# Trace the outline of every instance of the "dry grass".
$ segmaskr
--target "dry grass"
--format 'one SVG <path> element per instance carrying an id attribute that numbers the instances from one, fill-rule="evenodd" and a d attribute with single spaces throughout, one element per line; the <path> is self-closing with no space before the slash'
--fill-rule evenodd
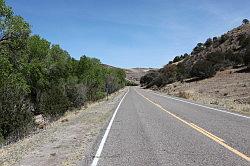
<path id="1" fill-rule="evenodd" d="M 192 94 L 190 92 L 186 91 L 179 91 L 177 96 L 185 99 L 191 99 L 192 98 Z"/>
<path id="2" fill-rule="evenodd" d="M 223 107 L 231 111 L 250 115 L 250 73 L 244 73 L 236 72 L 242 69 L 232 69 L 219 72 L 212 78 L 206 79 L 199 81 L 188 83 L 183 83 L 177 82 L 166 86 L 160 89 L 160 91 L 176 96 L 200 102 L 201 103 L 214 105 L 216 107 Z"/>
<path id="3" fill-rule="evenodd" d="M 56 121 L 52 123 L 44 130 L 42 130 L 38 133 L 30 136 L 17 142 L 6 146 L 0 149 L 0 165 L 6 166 L 19 165 L 45 165 L 49 166 L 56 165 L 89 165 L 90 163 L 83 164 L 82 161 L 84 158 L 87 161 L 92 158 L 91 153 L 92 147 L 97 137 L 107 120 L 111 115 L 117 104 L 125 92 L 125 89 L 117 93 L 111 95 L 108 101 L 104 100 L 97 102 L 88 104 L 88 108 L 83 108 L 74 112 L 75 111 L 68 112 L 62 117 Z"/>

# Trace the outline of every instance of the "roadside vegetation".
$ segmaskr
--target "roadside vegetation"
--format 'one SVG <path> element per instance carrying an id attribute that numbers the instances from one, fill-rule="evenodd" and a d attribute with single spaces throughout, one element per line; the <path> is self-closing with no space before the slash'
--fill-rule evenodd
<path id="1" fill-rule="evenodd" d="M 244 68 L 247 73 L 250 69 L 250 25 L 248 20 L 244 19 L 241 26 L 238 27 L 219 37 L 208 38 L 204 43 L 198 43 L 197 45 L 190 54 L 185 54 L 180 56 L 176 56 L 175 58 L 162 68 L 158 70 L 154 70 L 150 71 L 145 75 L 141 77 L 140 82 L 141 86 L 148 88 L 155 86 L 159 88 L 164 86 L 178 81 L 182 82 L 188 80 L 190 81 L 195 80 L 201 80 L 207 78 L 212 77 L 218 72 L 230 68 L 246 67 Z"/>
<path id="2" fill-rule="evenodd" d="M 101 63 L 98 59 L 82 56 L 79 61 L 71 57 L 68 52 L 62 49 L 59 45 L 55 45 L 37 35 L 31 34 L 30 25 L 20 16 L 16 16 L 10 7 L 6 5 L 4 0 L 0 0 L 0 142 L 17 136 L 19 138 L 25 135 L 35 126 L 34 121 L 34 117 L 41 114 L 48 119 L 52 120 L 61 116 L 68 110 L 80 107 L 84 105 L 86 101 L 94 101 L 104 97 L 108 88 L 108 93 L 111 93 L 125 86 L 126 82 L 125 77 L 125 73 L 122 69 L 107 67 Z"/>

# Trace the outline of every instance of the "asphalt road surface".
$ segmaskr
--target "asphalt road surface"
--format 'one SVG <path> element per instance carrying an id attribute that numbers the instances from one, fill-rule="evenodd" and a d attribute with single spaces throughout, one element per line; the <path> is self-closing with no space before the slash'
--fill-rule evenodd
<path id="1" fill-rule="evenodd" d="M 95 157 L 91 166 L 142 166 L 153 165 L 151 166 L 163 165 L 170 166 L 203 165 L 207 166 L 212 165 L 237 166 L 250 166 L 250 118 L 246 116 L 242 116 L 237 114 L 232 114 L 218 110 L 211 109 L 205 106 L 190 103 L 183 99 L 173 98 L 166 96 L 160 95 L 148 90 L 144 90 L 137 87 L 130 87 L 128 92 L 121 101 L 116 110 L 102 139 Z"/>

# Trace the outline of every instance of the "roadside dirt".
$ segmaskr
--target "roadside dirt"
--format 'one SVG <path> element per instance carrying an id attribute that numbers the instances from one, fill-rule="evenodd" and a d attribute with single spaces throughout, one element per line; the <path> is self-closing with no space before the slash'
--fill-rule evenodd
<path id="1" fill-rule="evenodd" d="M 51 124 L 44 130 L 38 133 L 13 144 L 3 147 L 0 151 L 0 166 L 11 166 L 15 165 L 21 166 L 40 166 L 44 165 L 48 166 L 69 165 L 88 165 L 91 163 L 84 163 L 84 161 L 91 161 L 91 159 L 85 159 L 88 158 L 92 158 L 91 152 L 94 145 L 101 130 L 105 125 L 115 109 L 124 93 L 125 93 L 127 89 L 124 89 L 112 95 L 111 95 L 108 101 L 104 100 L 88 105 L 88 108 L 75 111 L 69 112 L 63 117 L 57 121 Z"/>
<path id="2" fill-rule="evenodd" d="M 171 95 L 172 95 L 192 100 L 205 104 L 211 104 L 215 106 L 220 108 L 222 107 L 234 112 L 239 112 L 245 114 L 250 115 L 250 73 L 244 72 L 239 71 L 243 69 L 231 69 L 223 71 L 217 73 L 214 77 L 198 81 L 188 83 L 184 82 L 184 83 L 177 82 L 166 86 L 160 89 L 154 89 Z"/>

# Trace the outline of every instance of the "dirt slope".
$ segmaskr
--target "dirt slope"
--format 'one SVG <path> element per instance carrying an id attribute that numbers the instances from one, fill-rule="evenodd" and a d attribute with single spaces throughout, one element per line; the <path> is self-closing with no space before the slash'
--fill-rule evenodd
<path id="1" fill-rule="evenodd" d="M 250 115 L 250 73 L 244 72 L 239 72 L 243 69 L 231 69 L 223 71 L 217 73 L 214 77 L 198 81 L 188 83 L 184 82 L 176 82 L 172 84 L 167 85 L 158 90 L 164 92 L 168 94 L 193 100 L 202 103 L 207 104 L 211 104 L 217 107 L 222 107 L 226 108 L 231 111 Z M 156 90 L 158 89 L 155 87 Z"/>

